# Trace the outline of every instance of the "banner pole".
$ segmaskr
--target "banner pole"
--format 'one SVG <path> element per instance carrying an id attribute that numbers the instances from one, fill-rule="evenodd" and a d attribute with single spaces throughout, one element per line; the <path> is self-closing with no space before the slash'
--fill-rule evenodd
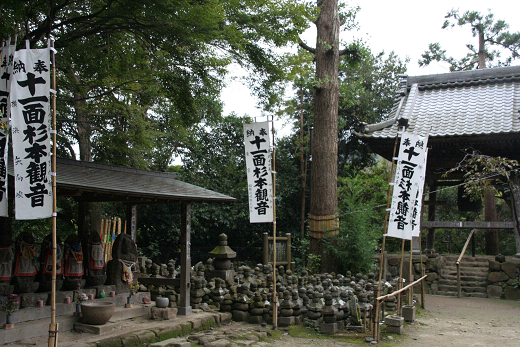
<path id="1" fill-rule="evenodd" d="M 54 92 L 51 92 L 52 104 L 52 140 L 53 144 L 52 151 L 52 186 L 53 202 L 52 225 L 52 272 L 51 295 L 51 322 L 49 328 L 49 334 L 48 347 L 57 347 L 58 325 L 56 322 L 56 277 L 57 247 L 56 224 L 57 217 L 56 176 L 56 138 L 57 140 L 56 131 L 56 77 L 54 45 L 54 40 L 51 40 L 50 47 L 51 51 L 52 71 L 52 83 L 51 88 Z"/>
<path id="2" fill-rule="evenodd" d="M 272 116 L 272 141 L 273 145 L 272 156 L 272 169 L 273 191 L 273 280 L 274 284 L 273 293 L 273 329 L 277 331 L 277 317 L 278 319 L 277 304 L 278 302 L 276 288 L 277 281 L 276 276 L 276 178 L 275 155 L 275 137 L 274 120 L 274 116 Z"/>
<path id="3" fill-rule="evenodd" d="M 380 261 L 380 266 L 379 279 L 377 284 L 376 297 L 380 295 L 382 278 L 384 263 L 384 258 L 386 239 L 385 233 L 388 225 L 389 211 L 390 204 L 391 198 L 391 191 L 392 189 L 389 183 L 387 195 L 387 200 L 386 211 L 383 230 L 383 236 Z M 379 317 L 380 309 L 378 300 L 376 300 L 375 305 L 375 313 L 374 326 L 373 337 L 375 341 L 379 341 Z M 397 146 L 399 139 L 399 127 L 395 138 L 393 154 L 392 158 L 396 157 Z M 391 168 L 389 182 L 392 182 L 393 175 L 395 167 L 395 161 L 393 158 Z"/>

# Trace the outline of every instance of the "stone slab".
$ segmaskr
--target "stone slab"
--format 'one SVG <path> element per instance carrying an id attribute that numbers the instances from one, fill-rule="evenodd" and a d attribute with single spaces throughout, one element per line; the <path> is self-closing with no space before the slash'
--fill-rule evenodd
<path id="1" fill-rule="evenodd" d="M 153 347 L 190 347 L 191 343 L 184 338 L 172 338 L 174 339 L 169 339 L 164 341 L 158 342 L 153 343 L 148 346 Z"/>
<path id="2" fill-rule="evenodd" d="M 391 315 L 389 315 L 385 317 L 385 324 L 388 326 L 393 326 L 395 327 L 404 326 L 404 318 L 399 316 Z"/>
<path id="3" fill-rule="evenodd" d="M 109 322 L 103 325 L 94 325 L 82 323 L 78 323 L 74 324 L 74 330 L 81 332 L 94 334 L 99 335 L 101 335 L 111 331 L 115 329 L 120 329 L 122 323 L 118 322 Z"/>
<path id="4" fill-rule="evenodd" d="M 177 308 L 163 308 L 151 307 L 151 319 L 158 319 L 167 320 L 174 319 L 177 315 Z"/>

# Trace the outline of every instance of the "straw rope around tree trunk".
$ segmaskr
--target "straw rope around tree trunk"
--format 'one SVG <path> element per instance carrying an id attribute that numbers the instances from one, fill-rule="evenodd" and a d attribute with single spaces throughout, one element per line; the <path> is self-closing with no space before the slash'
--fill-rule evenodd
<path id="1" fill-rule="evenodd" d="M 316 239 L 320 239 L 340 234 L 339 233 L 339 217 L 337 213 L 333 215 L 321 216 L 316 216 L 309 213 L 309 224 L 310 236 Z"/>

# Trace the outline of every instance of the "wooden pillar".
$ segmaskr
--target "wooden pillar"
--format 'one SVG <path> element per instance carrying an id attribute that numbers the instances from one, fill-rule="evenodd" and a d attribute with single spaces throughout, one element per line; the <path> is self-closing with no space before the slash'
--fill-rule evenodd
<path id="1" fill-rule="evenodd" d="M 85 201 L 79 201 L 78 206 L 78 236 L 83 240 L 87 240 L 89 233 L 88 223 L 89 215 L 89 203 Z M 100 225 L 92 225 L 92 229 L 98 231 L 101 235 Z"/>
<path id="2" fill-rule="evenodd" d="M 126 234 L 132 235 L 131 236 L 133 241 L 136 242 L 136 228 L 137 210 L 137 206 L 135 205 L 127 205 L 126 217 L 127 223 L 127 227 Z"/>
<path id="3" fill-rule="evenodd" d="M 180 301 L 178 305 L 178 315 L 187 315 L 192 312 L 192 308 L 190 305 L 190 282 L 191 260 L 191 254 L 190 250 L 191 244 L 191 203 L 181 203 L 181 252 L 180 259 L 181 263 L 180 280 Z"/>
<path id="4" fill-rule="evenodd" d="M 430 203 L 428 207 L 428 221 L 434 221 L 435 219 L 436 200 L 437 192 L 436 194 L 437 186 L 436 182 L 430 184 L 429 201 Z M 428 255 L 434 255 L 435 253 L 434 243 L 435 239 L 435 228 L 427 228 L 427 236 L 425 253 Z"/>
<path id="5" fill-rule="evenodd" d="M 499 244 L 498 229 L 485 229 L 485 255 L 495 255 L 499 254 Z M 496 200 L 494 190 L 485 194 L 484 199 L 484 209 L 485 221 L 497 221 Z"/>

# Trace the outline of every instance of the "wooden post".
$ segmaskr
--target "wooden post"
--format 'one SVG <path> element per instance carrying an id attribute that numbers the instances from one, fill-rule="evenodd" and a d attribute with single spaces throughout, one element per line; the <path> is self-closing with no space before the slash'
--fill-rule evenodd
<path id="1" fill-rule="evenodd" d="M 53 197 L 52 222 L 52 263 L 51 298 L 51 321 L 49 327 L 49 333 L 48 346 L 50 347 L 57 346 L 58 334 L 58 324 L 55 319 L 56 311 L 56 276 L 57 271 L 56 267 L 57 259 L 57 237 L 56 232 L 57 220 L 57 201 L 56 162 L 56 137 L 56 97 L 55 93 L 51 93 L 52 103 L 52 153 L 51 172 L 53 172 L 52 178 L 52 193 Z M 54 49 L 54 41 L 49 41 L 50 47 L 48 47 L 51 52 L 52 74 L 52 90 L 56 91 L 56 69 Z"/>
<path id="2" fill-rule="evenodd" d="M 181 203 L 181 253 L 180 258 L 181 262 L 180 285 L 180 300 L 178 310 L 178 315 L 187 315 L 192 312 L 192 308 L 190 305 L 190 282 L 191 260 L 190 248 L 191 246 L 191 203 Z"/>

